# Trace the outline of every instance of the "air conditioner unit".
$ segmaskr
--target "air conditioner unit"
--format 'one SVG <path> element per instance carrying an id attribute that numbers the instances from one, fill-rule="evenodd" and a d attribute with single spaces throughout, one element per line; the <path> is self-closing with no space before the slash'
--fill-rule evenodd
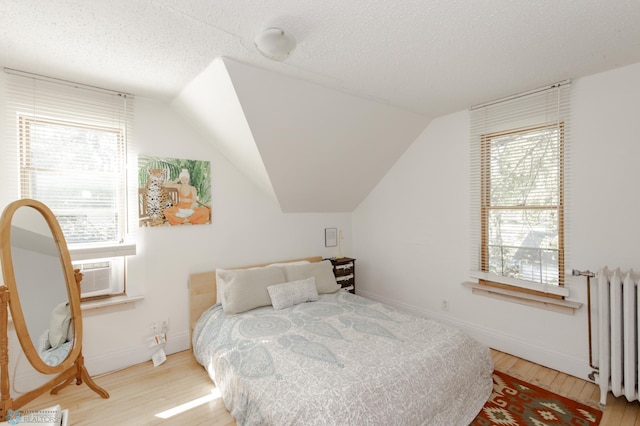
<path id="1" fill-rule="evenodd" d="M 83 275 L 81 283 L 81 293 L 82 297 L 90 297 L 108 294 L 112 292 L 112 284 L 114 281 L 112 260 L 106 260 L 104 261 L 83 263 L 74 265 L 74 267 L 79 268 Z"/>

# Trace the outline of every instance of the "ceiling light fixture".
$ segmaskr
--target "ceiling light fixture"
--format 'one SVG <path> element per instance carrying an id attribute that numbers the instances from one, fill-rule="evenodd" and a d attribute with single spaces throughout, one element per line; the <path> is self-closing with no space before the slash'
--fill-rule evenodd
<path id="1" fill-rule="evenodd" d="M 254 43 L 259 52 L 266 57 L 274 60 L 281 61 L 287 58 L 289 55 L 296 47 L 296 42 L 295 38 L 281 29 L 271 27 L 273 28 L 267 28 L 254 39 Z"/>

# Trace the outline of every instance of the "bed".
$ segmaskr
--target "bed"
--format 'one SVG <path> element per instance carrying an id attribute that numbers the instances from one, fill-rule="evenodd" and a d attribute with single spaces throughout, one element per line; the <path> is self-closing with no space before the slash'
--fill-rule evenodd
<path id="1" fill-rule="evenodd" d="M 193 353 L 220 390 L 224 404 L 239 425 L 332 425 L 336 424 L 469 425 L 491 394 L 493 366 L 488 349 L 461 331 L 433 320 L 418 317 L 357 295 L 333 287 L 325 271 L 330 271 L 320 256 L 272 264 L 194 274 L 190 276 L 190 293 Z"/>

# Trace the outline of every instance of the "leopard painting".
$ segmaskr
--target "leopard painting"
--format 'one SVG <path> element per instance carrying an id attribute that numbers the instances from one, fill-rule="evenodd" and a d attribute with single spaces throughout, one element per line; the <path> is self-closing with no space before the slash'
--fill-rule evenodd
<path id="1" fill-rule="evenodd" d="M 146 208 L 150 221 L 150 226 L 156 226 L 164 224 L 165 218 L 163 211 L 167 208 L 172 206 L 173 204 L 172 200 L 167 190 L 163 185 L 166 177 L 166 170 L 162 169 L 148 169 L 148 179 L 146 185 Z"/>

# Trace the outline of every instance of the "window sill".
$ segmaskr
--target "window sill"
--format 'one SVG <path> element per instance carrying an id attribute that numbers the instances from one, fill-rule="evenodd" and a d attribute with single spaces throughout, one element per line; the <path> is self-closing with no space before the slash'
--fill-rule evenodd
<path id="1" fill-rule="evenodd" d="M 81 302 L 81 309 L 83 312 L 88 311 L 92 311 L 111 306 L 117 306 L 135 302 L 144 299 L 144 295 L 131 296 L 124 295 L 120 296 L 117 296 L 106 299 L 103 299 L 91 301 Z M 11 316 L 10 311 L 8 311 L 8 324 L 13 324 L 13 320 Z"/>
<path id="2" fill-rule="evenodd" d="M 550 298 L 525 293 L 507 289 L 491 287 L 471 282 L 463 282 L 462 285 L 471 289 L 473 294 L 476 294 L 508 301 L 561 313 L 573 315 L 575 310 L 579 309 L 584 305 L 581 303 L 567 300 Z"/>
<path id="3" fill-rule="evenodd" d="M 540 293 L 558 296 L 565 298 L 569 296 L 569 292 L 568 288 L 555 285 L 537 283 L 525 280 L 512 278 L 478 271 L 470 271 L 470 277 L 482 281 L 482 280 L 515 287 Z"/>
<path id="4" fill-rule="evenodd" d="M 82 311 L 86 311 L 93 310 L 105 307 L 112 306 L 121 305 L 135 302 L 144 299 L 144 295 L 137 295 L 133 296 L 129 295 L 122 295 L 108 298 L 89 301 L 81 302 Z"/>

